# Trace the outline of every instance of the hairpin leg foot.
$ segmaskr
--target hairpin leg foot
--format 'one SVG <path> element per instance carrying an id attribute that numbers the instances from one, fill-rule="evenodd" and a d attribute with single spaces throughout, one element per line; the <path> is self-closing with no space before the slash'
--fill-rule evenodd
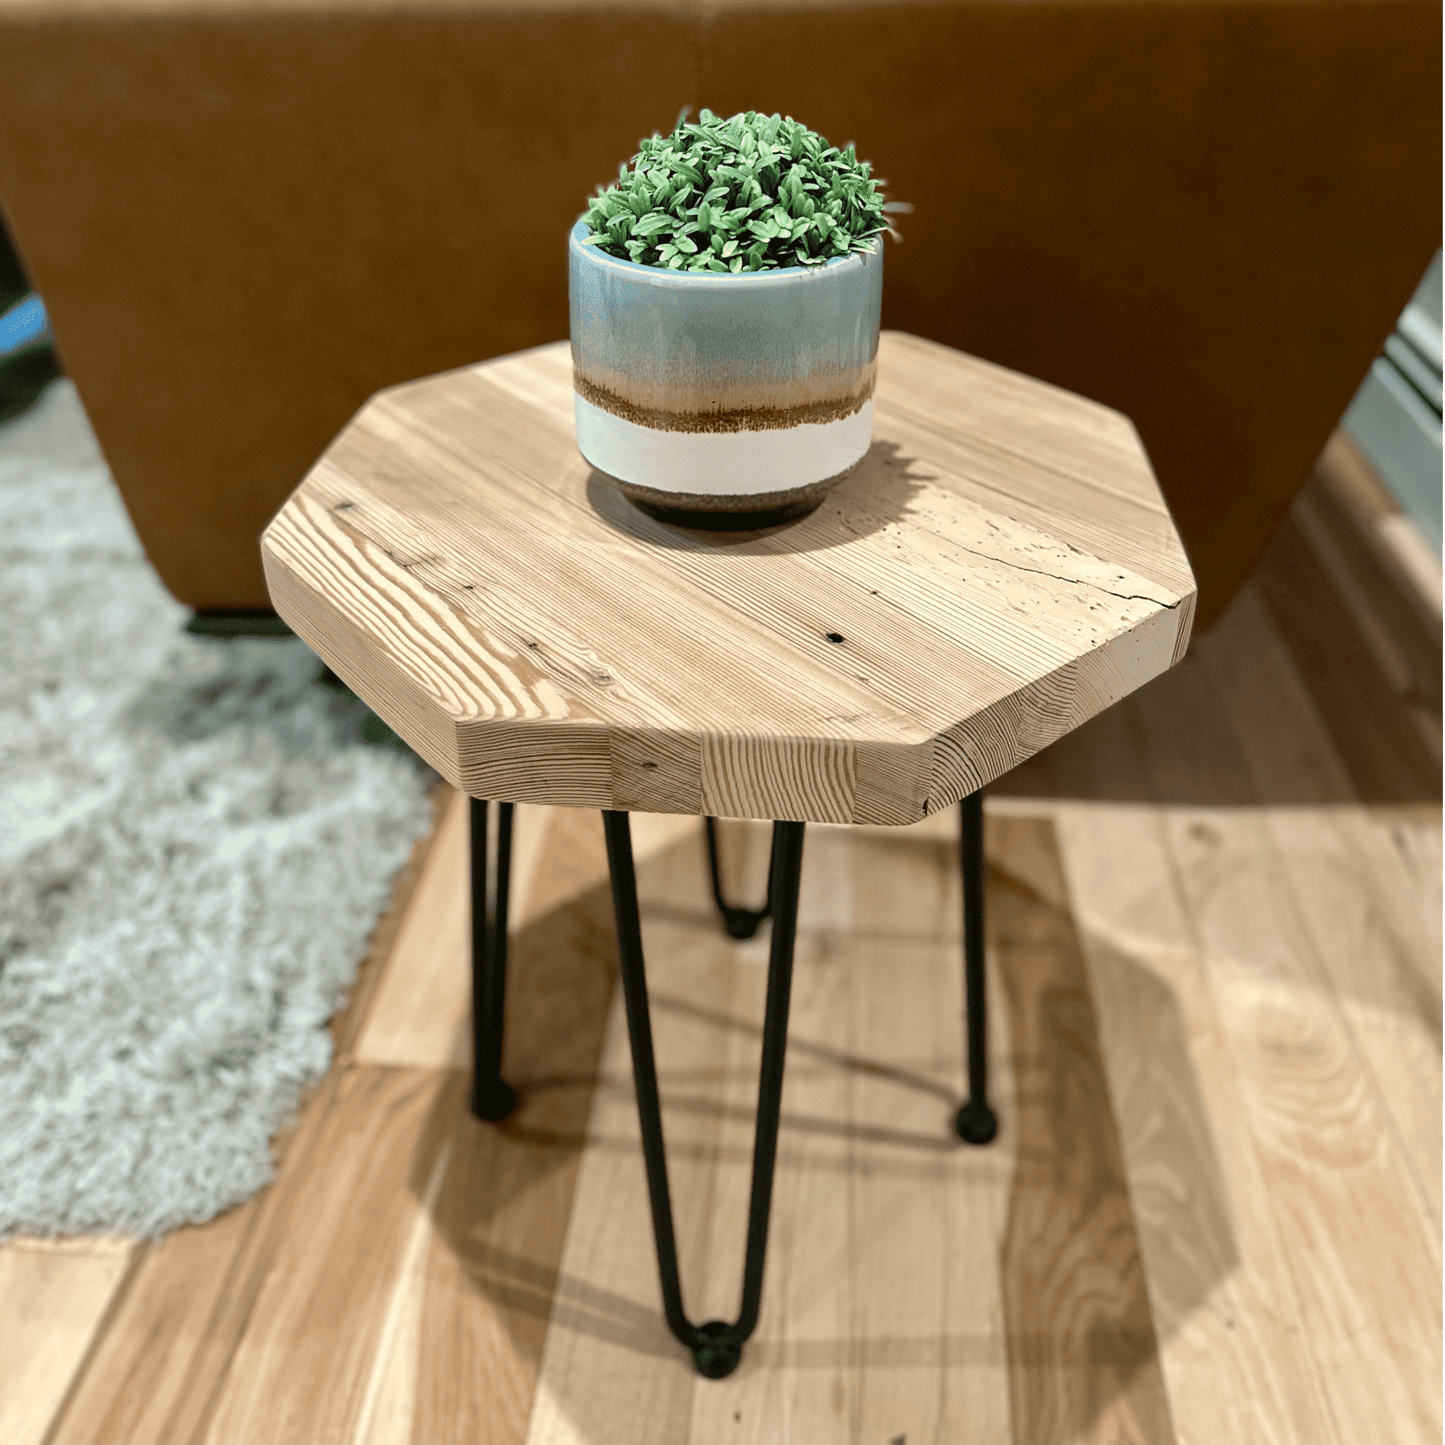
<path id="1" fill-rule="evenodd" d="M 715 821 L 711 816 L 704 819 L 711 884 L 715 901 L 723 920 L 726 932 L 734 939 L 745 940 L 754 936 L 763 920 L 772 916 L 773 871 L 770 865 L 767 895 L 762 908 L 754 910 L 729 904 L 724 898 L 721 886 Z"/>
<path id="2" fill-rule="evenodd" d="M 643 1149 L 665 1317 L 673 1334 L 690 1353 L 696 1371 L 705 1378 L 723 1378 L 739 1366 L 743 1345 L 755 1329 L 759 1315 L 779 1120 L 804 833 L 803 823 L 783 822 L 774 825 L 770 898 L 773 920 L 741 1305 L 737 1321 L 694 1324 L 686 1317 L 682 1299 L 647 993 L 628 814 L 608 811 L 604 818 Z"/>

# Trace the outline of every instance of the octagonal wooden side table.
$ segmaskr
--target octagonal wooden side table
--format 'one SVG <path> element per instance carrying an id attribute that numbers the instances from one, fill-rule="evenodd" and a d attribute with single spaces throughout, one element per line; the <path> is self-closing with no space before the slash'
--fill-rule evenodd
<path id="1" fill-rule="evenodd" d="M 516 1103 L 500 1072 L 512 804 L 595 807 L 603 811 L 649 1192 L 667 1322 L 705 1376 L 729 1374 L 758 1318 L 779 1113 L 805 823 L 909 824 L 956 803 L 961 805 L 969 1091 L 954 1124 L 960 1140 L 985 1144 L 996 1130 L 985 1092 L 982 787 L 1178 661 L 1189 642 L 1195 581 L 1137 434 L 1129 419 L 1098 404 L 904 333 L 882 335 L 872 448 L 864 463 L 806 518 L 761 532 L 707 533 L 674 528 L 640 513 L 585 463 L 574 444 L 571 358 L 565 342 L 393 388 L 374 397 L 338 437 L 266 529 L 261 550 L 275 609 L 335 672 L 442 775 L 472 798 L 474 1112 L 498 1120 Z M 681 1301 L 627 814 L 634 810 L 706 817 L 713 892 L 729 933 L 742 938 L 771 917 L 770 963 L 741 1312 L 736 1322 L 691 1323 Z M 713 817 L 775 819 L 768 900 L 756 911 L 727 903 L 718 874 Z M 489 911 L 486 799 L 501 804 Z"/>

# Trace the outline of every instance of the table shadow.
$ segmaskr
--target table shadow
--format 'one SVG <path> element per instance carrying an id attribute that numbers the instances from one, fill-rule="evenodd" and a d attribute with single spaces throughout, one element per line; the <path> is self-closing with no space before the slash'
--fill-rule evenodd
<path id="1" fill-rule="evenodd" d="M 999 1256 L 1006 1323 L 1002 1332 L 889 1334 L 864 1341 L 827 1335 L 800 1340 L 756 1338 L 735 1381 L 769 1368 L 845 1371 L 859 1364 L 930 1372 L 946 1366 L 1007 1367 L 1015 1406 L 1052 1400 L 1080 1430 L 1119 1410 L 1154 1417 L 1164 1406 L 1156 1341 L 1178 1329 L 1238 1263 L 1230 1217 L 1214 1204 L 1227 1197 L 1177 1000 L 1147 961 L 1110 956 L 1149 1005 L 1154 1034 L 1175 1061 L 1171 1128 L 1194 1142 L 1194 1194 L 1180 1226 L 1202 1241 L 1203 1274 L 1174 1282 L 1166 1315 L 1151 1315 L 1123 1179 L 1123 1161 L 1080 939 L 1061 889 L 1030 872 L 1028 847 L 1000 858 L 990 846 L 989 904 L 997 973 L 1014 1046 L 993 1067 L 1013 1074 L 1005 1130 L 1013 1134 L 1011 1155 L 979 1150 L 975 1167 L 1005 1170 L 1010 1224 Z M 440 1092 L 414 1159 L 408 1187 L 421 1200 L 442 1145 L 451 1144 L 451 1164 L 431 1216 L 445 1247 L 505 1330 L 518 1367 L 532 1380 L 540 1370 L 549 1331 L 564 1330 L 649 1358 L 672 1390 L 729 1388 L 694 1382 L 685 1356 L 666 1330 L 660 1311 L 561 1268 L 579 1172 L 586 1151 L 626 1152 L 643 1168 L 636 1138 L 594 1134 L 591 1123 L 597 1091 L 632 1092 L 628 1071 L 599 1068 L 615 973 L 608 890 L 600 885 L 529 921 L 513 940 L 507 1069 L 521 1096 L 518 1112 L 501 1126 L 481 1125 L 466 1112 L 466 1076 L 459 1071 Z M 923 1091 L 937 1103 L 937 1135 L 789 1109 L 785 1094 L 779 1145 L 780 1169 L 800 1160 L 844 1187 L 885 1149 L 890 1176 L 922 1183 L 936 1173 L 938 1156 L 961 1149 L 948 1132 L 957 1097 L 925 1075 L 794 1032 L 789 1041 L 789 1071 L 849 1074 L 864 1088 Z M 1049 1311 L 1068 1306 L 1079 1237 L 1093 1233 L 1121 1284 L 1078 1332 L 1055 1329 Z M 659 1071 L 664 1113 L 748 1113 L 718 1101 L 717 1071 L 683 1066 Z M 564 1373 L 547 1388 L 584 1439 L 611 1437 L 596 1379 L 571 1379 Z M 658 1037 L 671 1020 L 757 1037 L 758 1023 L 669 993 L 665 985 L 652 996 Z M 748 1148 L 735 1143 L 672 1149 L 673 1155 L 746 1161 Z M 653 904 L 677 912 L 677 899 L 650 898 L 641 874 L 644 928 Z M 684 839 L 673 845 L 698 852 L 698 897 L 707 896 L 699 843 Z M 699 908 L 698 935 L 718 924 Z M 900 833 L 896 844 L 911 855 L 919 842 Z M 1050 1060 L 1070 1058 L 1067 1080 Z M 630 1226 L 650 1232 L 645 1210 Z"/>

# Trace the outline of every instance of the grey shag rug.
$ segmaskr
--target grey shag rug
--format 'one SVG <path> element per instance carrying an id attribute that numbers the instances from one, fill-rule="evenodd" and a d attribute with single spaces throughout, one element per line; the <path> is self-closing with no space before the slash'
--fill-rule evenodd
<path id="1" fill-rule="evenodd" d="M 364 741 L 365 706 L 316 684 L 320 662 L 299 640 L 217 640 L 185 634 L 189 611 L 169 597 L 144 557 L 69 381 L 57 381 L 30 411 L 0 427 L 0 1028 L 0 1235 L 114 1231 L 147 1237 L 209 1218 L 256 1193 L 272 1176 L 269 1141 L 330 1060 L 326 1021 L 344 1000 L 398 869 L 432 819 L 428 794 L 437 776 L 406 751 Z"/>

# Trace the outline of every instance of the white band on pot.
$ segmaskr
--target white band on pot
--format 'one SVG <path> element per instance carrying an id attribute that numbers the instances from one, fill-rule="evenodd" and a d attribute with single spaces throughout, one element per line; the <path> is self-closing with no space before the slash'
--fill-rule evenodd
<path id="1" fill-rule="evenodd" d="M 655 490 L 701 496 L 742 496 L 790 491 L 841 475 L 860 461 L 871 443 L 873 408 L 871 398 L 852 414 L 838 420 L 775 429 L 714 432 L 659 430 L 637 424 L 602 410 L 574 392 L 576 434 L 579 448 L 586 460 L 604 474 Z"/>

